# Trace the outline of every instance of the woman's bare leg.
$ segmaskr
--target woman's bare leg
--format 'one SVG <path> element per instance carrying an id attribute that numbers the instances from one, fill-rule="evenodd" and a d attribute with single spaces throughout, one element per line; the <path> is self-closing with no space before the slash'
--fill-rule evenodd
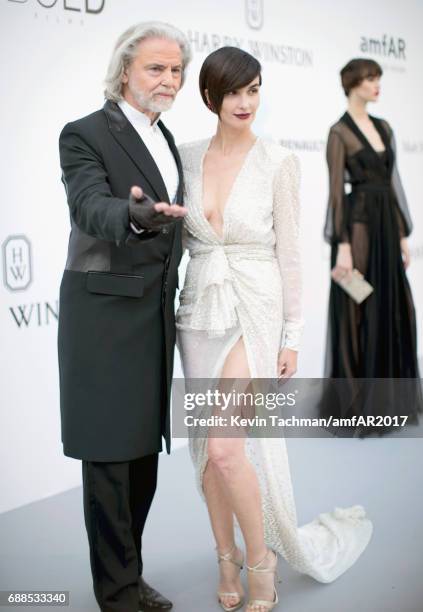
<path id="1" fill-rule="evenodd" d="M 222 554 L 228 552 L 234 544 L 233 514 L 236 515 L 245 541 L 248 565 L 253 566 L 263 560 L 267 553 L 264 537 L 263 521 L 260 488 L 255 471 L 245 454 L 245 436 L 236 438 L 210 437 L 208 441 L 208 462 L 203 479 L 203 485 L 212 527 L 218 550 Z M 228 354 L 221 375 L 221 379 L 249 379 L 250 375 L 244 342 L 242 336 Z M 273 601 L 273 574 L 249 574 L 250 590 L 250 597 Z M 221 581 L 219 590 L 242 592 L 237 567 L 225 561 L 221 566 Z M 224 603 L 229 606 L 236 605 L 237 598 L 223 598 Z M 263 567 L 272 565 L 275 559 L 269 555 Z M 257 612 L 264 612 L 264 608 L 258 607 Z"/>

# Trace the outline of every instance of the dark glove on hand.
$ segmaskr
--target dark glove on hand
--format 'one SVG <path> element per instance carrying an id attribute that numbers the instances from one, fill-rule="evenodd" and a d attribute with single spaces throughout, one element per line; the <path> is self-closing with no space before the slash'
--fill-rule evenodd
<path id="1" fill-rule="evenodd" d="M 138 229 L 155 230 L 159 230 L 170 224 L 181 222 L 182 217 L 176 218 L 170 215 L 166 215 L 161 212 L 157 212 L 154 207 L 155 203 L 152 198 L 143 192 L 141 198 L 135 198 L 133 194 L 130 192 L 129 201 L 129 211 L 130 219 Z"/>

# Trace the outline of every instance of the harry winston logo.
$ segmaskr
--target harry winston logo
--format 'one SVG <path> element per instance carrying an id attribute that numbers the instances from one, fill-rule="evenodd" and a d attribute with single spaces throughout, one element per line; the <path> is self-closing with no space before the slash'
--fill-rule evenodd
<path id="1" fill-rule="evenodd" d="M 264 17 L 264 13 L 263 0 L 245 0 L 245 8 L 247 24 L 248 24 L 250 28 L 258 30 L 262 28 L 263 24 Z"/>
<path id="2" fill-rule="evenodd" d="M 27 289 L 32 281 L 32 267 L 31 244 L 25 235 L 14 235 L 7 238 L 4 242 L 2 247 L 3 253 L 3 278 L 5 286 L 11 291 L 21 291 Z"/>

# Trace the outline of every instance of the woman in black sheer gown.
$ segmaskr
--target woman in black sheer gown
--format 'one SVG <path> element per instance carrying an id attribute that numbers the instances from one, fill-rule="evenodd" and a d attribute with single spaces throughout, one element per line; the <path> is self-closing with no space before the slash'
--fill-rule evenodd
<path id="1" fill-rule="evenodd" d="M 369 115 L 366 110 L 367 103 L 378 99 L 382 69 L 374 60 L 356 59 L 350 61 L 341 72 L 342 85 L 348 98 L 348 111 L 331 127 L 327 145 L 327 157 L 330 181 L 330 192 L 324 234 L 325 238 L 331 245 L 331 261 L 332 277 L 329 302 L 329 315 L 325 367 L 325 377 L 333 379 L 345 378 L 348 382 L 333 381 L 329 383 L 320 406 L 321 416 L 346 417 L 408 415 L 408 423 L 418 423 L 418 413 L 422 411 L 422 399 L 417 357 L 415 312 L 411 293 L 405 270 L 409 264 L 409 254 L 406 237 L 411 233 L 412 225 L 396 162 L 394 134 L 387 121 Z M 360 305 L 356 304 L 333 280 L 351 272 L 353 268 L 358 269 L 375 290 Z M 354 434 L 362 436 L 375 432 L 382 433 L 390 429 L 388 417 L 382 427 L 353 427 Z"/>

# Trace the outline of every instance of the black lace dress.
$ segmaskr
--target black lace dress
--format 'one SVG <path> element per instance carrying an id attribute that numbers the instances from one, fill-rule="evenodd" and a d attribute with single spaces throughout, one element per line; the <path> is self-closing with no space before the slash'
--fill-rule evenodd
<path id="1" fill-rule="evenodd" d="M 331 379 L 348 379 L 348 382 L 328 383 L 319 410 L 321 416 L 345 417 L 367 415 L 378 417 L 379 424 L 384 416 L 408 415 L 408 423 L 417 423 L 423 405 L 417 357 L 415 309 L 400 250 L 400 239 L 410 234 L 412 226 L 407 204 L 395 161 L 395 143 L 392 130 L 386 121 L 370 116 L 384 144 L 384 151 L 377 153 L 347 111 L 330 130 L 327 147 L 327 156 L 330 180 L 330 194 L 324 233 L 326 239 L 331 245 L 331 269 L 335 264 L 339 242 L 350 242 L 354 268 L 358 269 L 375 290 L 362 304 L 358 305 L 332 280 L 330 289 L 328 331 L 324 376 Z M 382 427 L 354 427 L 354 434 L 363 435 L 390 430 L 390 418 L 385 418 Z"/>

